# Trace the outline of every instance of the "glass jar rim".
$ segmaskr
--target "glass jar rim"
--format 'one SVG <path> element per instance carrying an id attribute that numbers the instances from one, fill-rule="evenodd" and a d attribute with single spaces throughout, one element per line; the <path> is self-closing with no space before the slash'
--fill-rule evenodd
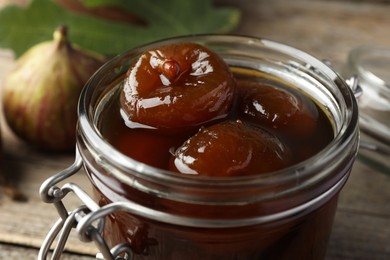
<path id="1" fill-rule="evenodd" d="M 356 136 L 358 117 L 357 104 L 354 96 L 351 90 L 344 80 L 331 68 L 324 62 L 298 49 L 281 43 L 266 39 L 257 37 L 239 35 L 215 34 L 205 34 L 201 35 L 195 35 L 175 37 L 146 44 L 130 50 L 113 58 L 99 69 L 86 84 L 81 93 L 78 110 L 79 114 L 78 130 L 83 132 L 83 138 L 87 139 L 88 146 L 95 151 L 96 158 L 103 164 L 111 164 L 121 171 L 111 169 L 111 174 L 123 183 L 132 183 L 132 179 L 123 172 L 130 171 L 145 179 L 150 179 L 182 185 L 186 185 L 187 187 L 203 185 L 213 187 L 218 187 L 267 184 L 274 183 L 276 175 L 279 181 L 291 181 L 298 175 L 302 177 L 306 174 L 308 164 L 312 170 L 320 167 L 338 156 Z M 346 105 L 344 113 L 344 120 L 340 129 L 330 144 L 317 154 L 302 162 L 283 169 L 265 174 L 249 176 L 215 178 L 175 174 L 169 171 L 153 167 L 137 161 L 119 152 L 100 136 L 93 122 L 93 111 L 90 111 L 91 107 L 88 101 L 94 90 L 94 86 L 99 83 L 100 77 L 115 64 L 118 64 L 124 54 L 133 55 L 138 55 L 148 48 L 170 42 L 189 41 L 196 41 L 200 42 L 210 40 L 210 38 L 219 42 L 232 41 L 254 47 L 259 46 L 297 58 L 305 62 L 316 70 L 320 71 L 336 84 L 339 91 L 338 95 L 345 101 Z M 324 176 L 318 176 L 319 179 Z"/>

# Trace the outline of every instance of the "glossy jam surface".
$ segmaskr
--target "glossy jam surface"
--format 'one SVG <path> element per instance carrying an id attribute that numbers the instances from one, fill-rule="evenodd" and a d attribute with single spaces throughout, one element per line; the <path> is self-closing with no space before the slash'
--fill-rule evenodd
<path id="1" fill-rule="evenodd" d="M 104 137 L 118 150 L 132 158 L 157 168 L 166 169 L 184 174 L 193 174 L 217 177 L 251 175 L 280 169 L 300 162 L 314 155 L 326 146 L 333 139 L 333 128 L 324 112 L 317 104 L 297 90 L 289 88 L 285 85 L 269 79 L 258 79 L 236 74 L 238 93 L 235 100 L 234 107 L 224 119 L 216 119 L 193 129 L 178 132 L 140 127 L 130 128 L 121 115 L 121 107 L 115 100 L 119 99 L 119 92 L 108 102 L 101 116 L 100 129 Z"/>
<path id="2" fill-rule="evenodd" d="M 181 45 L 165 46 L 145 52 L 136 60 L 126 75 L 113 98 L 108 103 L 102 114 L 100 122 L 101 133 L 116 149 L 134 159 L 152 166 L 184 174 L 219 177 L 252 175 L 279 170 L 305 160 L 324 148 L 333 138 L 333 128 L 324 111 L 312 99 L 284 81 L 270 77 L 265 74 L 259 76 L 249 70 L 229 68 L 218 55 L 199 45 L 186 43 Z"/>

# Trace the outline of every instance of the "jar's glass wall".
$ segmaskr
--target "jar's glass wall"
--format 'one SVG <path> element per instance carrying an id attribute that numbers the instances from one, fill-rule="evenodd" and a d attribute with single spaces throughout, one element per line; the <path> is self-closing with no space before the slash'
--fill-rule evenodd
<path id="1" fill-rule="evenodd" d="M 94 185 L 96 198 L 102 205 L 117 201 L 131 201 L 142 206 L 172 216 L 167 218 L 147 216 L 142 211 L 137 214 L 117 213 L 107 218 L 105 237 L 113 247 L 116 243 L 130 243 L 136 254 L 136 259 L 193 259 L 245 259 L 264 258 L 283 259 L 319 259 L 323 257 L 337 203 L 337 197 L 350 172 L 356 154 L 358 143 L 357 112 L 355 99 L 345 82 L 325 64 L 305 53 L 284 45 L 265 40 L 235 36 L 195 36 L 188 38 L 178 38 L 145 46 L 117 57 L 101 69 L 90 81 L 82 93 L 79 110 L 78 145 L 88 175 Z M 102 138 L 97 125 L 102 102 L 107 95 L 135 57 L 148 48 L 181 41 L 191 41 L 203 44 L 220 54 L 230 66 L 240 66 L 258 70 L 282 79 L 311 96 L 326 112 L 334 127 L 335 138 L 324 150 L 302 163 L 273 173 L 242 178 L 211 179 L 185 177 L 145 165 L 121 154 Z M 176 216 L 184 216 L 194 220 L 186 223 L 173 223 Z M 229 223 L 227 227 L 220 227 L 219 223 Z M 207 223 L 206 227 L 195 223 Z"/>

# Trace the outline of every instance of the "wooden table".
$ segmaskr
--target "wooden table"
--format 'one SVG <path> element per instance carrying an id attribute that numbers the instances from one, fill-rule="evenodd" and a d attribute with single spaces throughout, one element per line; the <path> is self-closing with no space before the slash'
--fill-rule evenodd
<path id="1" fill-rule="evenodd" d="M 390 3 L 383 1 L 272 1 L 216 1 L 219 3 L 237 5 L 242 9 L 242 20 L 236 33 L 265 37 L 291 45 L 321 58 L 330 60 L 337 70 L 343 70 L 348 52 L 355 47 L 364 44 L 386 46 L 390 47 Z M 12 134 L 1 117 L 1 125 L 5 169 L 3 170 L 19 190 L 27 196 L 27 201 L 16 201 L 3 193 L 0 198 L 0 259 L 36 259 L 38 250 L 47 231 L 58 217 L 52 205 L 45 204 L 39 199 L 38 191 L 41 184 L 46 178 L 70 165 L 75 157 L 71 154 L 46 154 L 38 152 L 24 144 Z M 341 195 L 326 259 L 390 259 L 390 173 L 376 171 L 358 159 L 355 165 L 351 176 Z M 67 252 L 62 259 L 92 259 L 97 250 L 93 245 L 80 243 L 73 233 L 67 246 Z M 12 62 L 12 55 L 3 49 L 0 53 L 0 80 Z M 72 181 L 76 182 L 88 190 L 88 182 L 82 173 L 75 175 Z M 66 202 L 71 206 L 79 204 L 75 197 Z"/>

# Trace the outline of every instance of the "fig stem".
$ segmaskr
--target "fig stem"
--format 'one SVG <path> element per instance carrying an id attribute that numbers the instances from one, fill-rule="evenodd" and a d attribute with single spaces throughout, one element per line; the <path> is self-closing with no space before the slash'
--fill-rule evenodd
<path id="1" fill-rule="evenodd" d="M 170 59 L 164 62 L 162 67 L 163 73 L 168 79 L 172 80 L 176 78 L 180 73 L 180 67 L 178 63 L 174 60 L 172 59 Z"/>
<path id="2" fill-rule="evenodd" d="M 66 26 L 60 26 L 54 31 L 53 35 L 54 41 L 58 43 L 59 44 L 63 43 L 67 43 L 68 41 L 68 30 Z"/>

